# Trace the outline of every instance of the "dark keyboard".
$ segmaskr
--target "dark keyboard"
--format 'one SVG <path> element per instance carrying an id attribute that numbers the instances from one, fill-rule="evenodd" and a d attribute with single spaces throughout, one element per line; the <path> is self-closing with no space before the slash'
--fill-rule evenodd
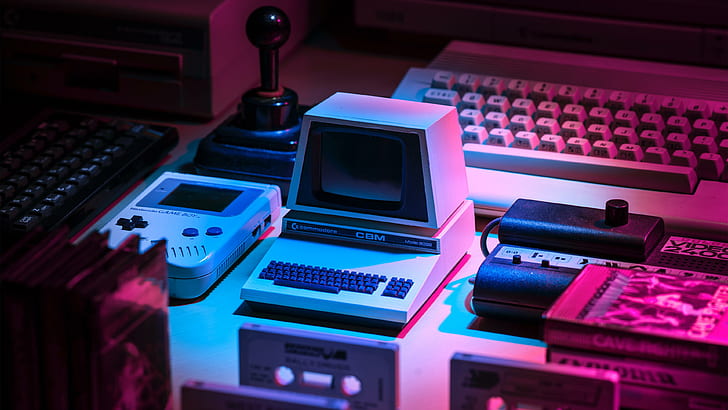
<path id="1" fill-rule="evenodd" d="M 0 144 L 2 158 L 0 168 L 0 246 L 5 247 L 27 232 L 38 229 L 51 230 L 66 224 L 71 233 L 78 232 L 138 181 L 151 172 L 178 142 L 177 128 L 124 120 L 63 112 L 51 111 L 42 114 L 13 135 L 5 138 Z"/>
<path id="2" fill-rule="evenodd" d="M 387 283 L 381 295 L 404 299 L 413 284 L 413 280 L 395 277 L 388 278 L 384 275 L 373 274 L 293 263 L 276 261 L 271 261 L 259 274 L 259 278 L 272 280 L 275 285 L 319 291 L 329 293 L 338 293 L 342 290 L 367 294 L 374 294 L 381 283 Z"/>

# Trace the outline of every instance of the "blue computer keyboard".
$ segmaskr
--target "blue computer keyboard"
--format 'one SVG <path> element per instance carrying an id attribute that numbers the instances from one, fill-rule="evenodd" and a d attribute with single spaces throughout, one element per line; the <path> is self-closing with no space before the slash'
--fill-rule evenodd
<path id="1" fill-rule="evenodd" d="M 392 97 L 456 106 L 459 112 L 470 194 L 479 215 L 500 216 L 518 197 L 601 208 L 608 199 L 619 198 L 629 200 L 631 212 L 663 217 L 668 229 L 707 238 L 728 239 L 728 70 L 681 66 L 454 41 L 426 68 L 411 68 L 404 77 Z"/>
<path id="2" fill-rule="evenodd" d="M 313 290 L 337 294 L 341 291 L 355 292 L 372 295 L 379 290 L 381 282 L 386 284 L 381 291 L 381 296 L 395 297 L 403 300 L 414 283 L 412 279 L 393 277 L 388 278 L 384 275 L 375 274 L 317 266 L 277 261 L 271 261 L 268 265 L 259 272 L 259 278 L 272 280 L 274 285 Z"/>

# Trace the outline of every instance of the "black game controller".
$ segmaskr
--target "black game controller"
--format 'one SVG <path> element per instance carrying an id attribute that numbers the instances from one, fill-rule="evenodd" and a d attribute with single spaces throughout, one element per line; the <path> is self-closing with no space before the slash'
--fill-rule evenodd
<path id="1" fill-rule="evenodd" d="M 487 226 L 481 237 L 481 247 L 486 258 L 480 267 L 474 281 L 472 304 L 474 312 L 480 316 L 501 316 L 525 319 L 537 319 L 563 291 L 585 264 L 604 262 L 601 258 L 643 260 L 665 231 L 662 219 L 645 215 L 629 214 L 627 201 L 619 200 L 608 201 L 604 210 L 523 199 L 518 199 L 501 218 L 496 219 Z M 498 225 L 499 245 L 490 253 L 487 248 L 485 240 L 490 230 Z M 576 255 L 589 255 L 582 258 Z"/>
<path id="2" fill-rule="evenodd" d="M 627 201 L 610 199 L 604 209 L 589 208 L 520 199 L 499 219 L 485 228 L 483 238 L 497 225 L 499 244 L 490 252 L 482 239 L 481 246 L 486 257 L 475 276 L 471 303 L 474 312 L 480 317 L 503 317 L 537 321 L 587 264 L 594 264 L 666 273 L 682 276 L 728 281 L 724 273 L 728 271 L 728 258 L 722 260 L 718 255 L 719 250 L 728 250 L 728 244 L 688 237 L 677 233 L 665 233 L 662 218 L 629 213 Z"/>

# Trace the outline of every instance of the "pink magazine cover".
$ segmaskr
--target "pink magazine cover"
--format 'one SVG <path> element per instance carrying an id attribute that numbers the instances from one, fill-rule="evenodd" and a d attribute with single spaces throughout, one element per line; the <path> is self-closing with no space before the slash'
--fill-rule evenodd
<path id="1" fill-rule="evenodd" d="M 589 265 L 577 277 L 544 315 L 544 341 L 549 344 L 625 355 L 698 366 L 718 372 L 728 373 L 728 284 L 717 281 L 681 277 L 667 274 Z"/>

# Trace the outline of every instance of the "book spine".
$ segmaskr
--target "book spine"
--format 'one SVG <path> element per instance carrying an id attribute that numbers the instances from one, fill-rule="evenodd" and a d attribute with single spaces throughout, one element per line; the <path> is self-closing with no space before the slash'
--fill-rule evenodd
<path id="1" fill-rule="evenodd" d="M 91 362 L 89 357 L 91 346 L 88 327 L 89 317 L 94 308 L 77 294 L 70 293 L 68 303 L 68 329 L 69 359 L 70 365 L 69 370 L 71 374 L 69 382 L 69 403 L 71 408 L 75 410 L 91 410 Z"/>
<path id="2" fill-rule="evenodd" d="M 627 358 L 621 356 L 600 354 L 559 347 L 548 347 L 547 352 L 547 361 L 582 368 L 612 370 L 616 371 L 620 376 L 620 384 L 625 384 L 646 386 L 674 391 L 680 391 L 718 396 L 728 400 L 728 376 L 698 370 L 685 366 L 669 365 L 664 363 Z"/>
<path id="3" fill-rule="evenodd" d="M 69 369 L 69 347 L 67 329 L 65 297 L 60 289 L 54 289 L 42 288 L 39 304 L 41 315 L 39 322 L 41 329 L 41 336 L 43 341 L 41 345 L 42 381 L 45 391 L 43 395 L 47 407 L 56 410 L 69 410 L 69 380 L 71 376 Z"/>
<path id="4" fill-rule="evenodd" d="M 613 328 L 599 327 L 577 322 L 558 321 L 547 318 L 544 322 L 543 341 L 550 346 L 560 346 L 595 352 L 599 352 L 681 365 L 685 365 L 713 373 L 728 374 L 728 345 L 720 345 L 685 339 L 670 339 L 643 333 L 635 333 Z"/>
<path id="5" fill-rule="evenodd" d="M 0 325 L 2 329 L 0 342 L 2 362 L 2 400 L 0 408 L 11 410 L 28 410 L 41 409 L 41 396 L 42 392 L 38 343 L 39 341 L 37 318 L 33 297 L 24 285 L 13 283 L 0 283 Z"/>

